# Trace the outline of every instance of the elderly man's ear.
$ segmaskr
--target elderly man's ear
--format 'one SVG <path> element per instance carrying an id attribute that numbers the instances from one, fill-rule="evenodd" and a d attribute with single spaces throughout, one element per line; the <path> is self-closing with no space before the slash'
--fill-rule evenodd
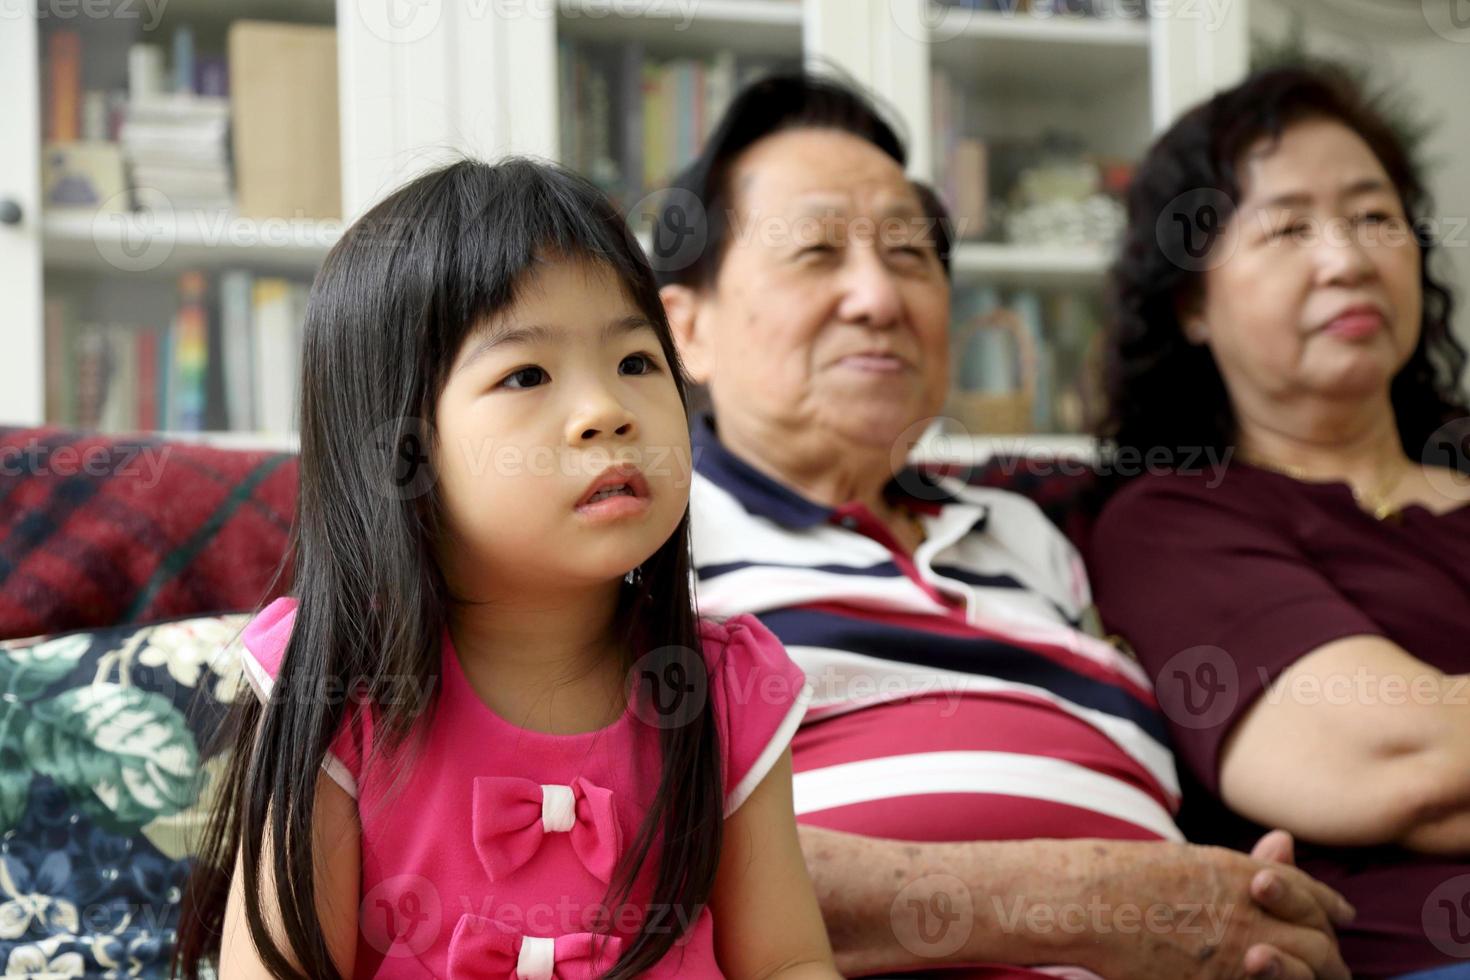
<path id="1" fill-rule="evenodd" d="M 709 379 L 709 366 L 712 356 L 710 326 L 706 318 L 700 316 L 702 302 L 695 290 L 684 285 L 668 285 L 660 288 L 660 294 L 672 332 L 687 374 L 695 384 L 707 384 Z"/>

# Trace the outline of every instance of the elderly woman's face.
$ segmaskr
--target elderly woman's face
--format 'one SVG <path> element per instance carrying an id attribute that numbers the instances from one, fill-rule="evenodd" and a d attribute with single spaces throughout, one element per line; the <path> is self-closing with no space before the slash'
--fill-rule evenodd
<path id="1" fill-rule="evenodd" d="M 1225 260 L 1205 273 L 1203 302 L 1198 310 L 1185 314 L 1186 334 L 1204 334 L 1238 410 L 1300 395 L 1329 399 L 1366 397 L 1382 393 L 1417 345 L 1422 311 L 1421 254 L 1398 195 L 1384 168 L 1361 137 L 1337 121 L 1311 120 L 1288 127 L 1277 146 L 1264 141 L 1249 154 L 1242 172 L 1243 199 L 1218 245 Z"/>
<path id="2" fill-rule="evenodd" d="M 865 140 L 834 130 L 802 129 L 778 133 L 756 143 L 738 159 L 731 175 L 735 220 L 713 294 L 701 302 L 705 348 L 690 371 L 707 382 L 721 423 L 752 412 L 771 428 L 817 433 L 865 446 L 889 447 L 916 421 L 938 414 L 948 387 L 949 285 L 936 253 L 933 224 L 923 217 L 919 200 L 898 164 Z"/>

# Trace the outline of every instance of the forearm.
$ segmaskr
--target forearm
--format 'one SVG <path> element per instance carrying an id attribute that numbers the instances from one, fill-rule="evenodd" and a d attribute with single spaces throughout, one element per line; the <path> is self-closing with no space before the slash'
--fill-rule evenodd
<path id="1" fill-rule="evenodd" d="M 871 838 L 803 826 L 801 842 L 840 969 L 846 976 L 965 963 L 1066 964 L 1095 967 L 1112 959 L 1100 947 L 1110 939 L 1086 938 L 1049 926 L 1033 929 L 1030 909 L 1087 902 L 1088 882 L 1096 880 L 1095 861 L 1113 842 L 1053 840 L 945 843 L 915 843 Z"/>
<path id="2" fill-rule="evenodd" d="M 1410 850 L 1426 854 L 1448 856 L 1452 857 L 1470 855 L 1470 812 L 1462 811 L 1435 819 L 1429 819 L 1413 827 L 1402 839 L 1403 846 Z"/>

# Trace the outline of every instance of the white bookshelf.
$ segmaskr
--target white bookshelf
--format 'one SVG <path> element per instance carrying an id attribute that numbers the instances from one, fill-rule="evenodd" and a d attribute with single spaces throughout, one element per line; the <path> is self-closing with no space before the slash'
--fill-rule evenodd
<path id="1" fill-rule="evenodd" d="M 1100 247 L 1041 246 L 962 242 L 954 250 L 951 263 L 958 282 L 994 281 L 1024 286 L 1058 288 L 1086 288 L 1100 284 L 1112 256 L 1108 249 Z"/>
<path id="2" fill-rule="evenodd" d="M 1181 109 L 1244 73 L 1246 48 L 1245 5 L 1228 5 L 1223 23 L 1172 20 L 1098 21 L 942 9 L 930 0 L 648 0 L 545 0 L 507 7 L 515 16 L 498 16 L 496 4 L 406 4 L 407 20 L 384 21 L 379 6 L 352 0 L 179 0 L 168 12 L 178 18 L 335 20 L 338 33 L 343 205 L 347 222 L 401 181 L 460 152 L 489 158 L 512 152 L 560 159 L 558 41 L 639 42 L 649 58 L 708 57 L 718 52 L 835 67 L 879 96 L 901 119 L 915 177 L 933 179 L 931 77 L 939 69 L 995 101 L 1000 130 L 1021 131 L 1041 119 L 1080 130 L 1103 152 L 1134 156 Z M 231 215 L 183 213 L 157 216 L 141 229 L 102 214 L 40 214 L 40 107 L 45 106 L 38 7 L 24 0 L 13 17 L 0 18 L 0 81 L 19 109 L 0 115 L 0 201 L 17 201 L 24 215 L 18 224 L 0 224 L 0 295 L 6 295 L 6 359 L 0 362 L 0 423 L 42 422 L 44 364 L 43 287 L 48 277 L 150 277 L 161 282 L 183 270 L 241 266 L 307 279 L 342 232 L 343 222 L 235 222 Z M 953 254 L 957 285 L 1098 289 L 1110 259 L 1105 249 L 963 241 Z M 167 242 L 163 257 L 145 269 L 128 268 L 142 232 Z M 227 445 L 260 442 L 252 432 L 219 435 Z"/>
<path id="3" fill-rule="evenodd" d="M 694 55 L 732 48 L 743 54 L 789 57 L 801 57 L 802 6 L 800 0 L 698 0 L 694 3 L 654 2 L 632 6 L 602 0 L 558 0 L 558 31 L 561 36 L 579 40 L 611 43 L 636 40 L 647 44 L 651 52 Z M 633 10 L 631 17 L 620 12 Z"/>
<path id="4" fill-rule="evenodd" d="M 190 211 L 162 214 L 53 211 L 42 218 L 42 238 L 46 269 L 114 275 L 150 272 L 165 274 L 191 269 L 215 269 L 242 266 L 268 268 L 305 277 L 312 276 L 343 231 L 343 222 L 294 219 L 245 219 L 231 212 Z"/>

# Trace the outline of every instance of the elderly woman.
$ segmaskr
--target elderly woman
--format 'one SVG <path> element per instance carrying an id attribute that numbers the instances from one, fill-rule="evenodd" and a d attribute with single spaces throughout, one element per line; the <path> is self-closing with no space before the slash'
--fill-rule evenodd
<path id="1" fill-rule="evenodd" d="M 714 412 L 695 423 L 696 478 L 691 497 L 700 606 L 708 614 L 754 613 L 782 639 L 816 691 L 794 743 L 795 798 L 805 851 L 844 972 L 885 974 L 967 966 L 975 977 L 1347 977 L 1331 934 L 1351 912 L 1336 894 L 1290 866 L 1290 843 L 1270 834 L 1253 857 L 1184 844 L 1172 818 L 1179 790 L 1156 703 L 1137 665 L 1077 628 L 1091 604 L 1087 581 L 1069 544 L 1022 498 L 923 476 L 902 464 L 916 438 L 943 403 L 949 379 L 948 238 L 933 202 L 906 179 L 901 141 L 863 97 L 838 85 L 799 76 L 766 80 L 741 93 L 698 160 L 679 178 L 656 224 L 653 261 L 687 369 L 708 388 Z"/>
<path id="2" fill-rule="evenodd" d="M 1449 331 L 1450 296 L 1432 275 L 1425 194 L 1407 155 L 1382 117 L 1335 74 L 1280 68 L 1257 75 L 1183 116 L 1153 147 L 1135 179 L 1126 244 L 1115 272 L 1118 318 L 1109 339 L 1110 415 L 1104 434 L 1122 455 L 1205 447 L 1233 460 L 1222 477 L 1156 472 L 1126 482 L 1100 516 L 1090 555 L 1100 611 L 1151 671 L 1179 753 L 1201 796 L 1186 827 L 1192 838 L 1244 848 L 1267 826 L 1295 834 L 1300 865 L 1347 896 L 1359 913 L 1340 945 L 1354 976 L 1376 979 L 1436 967 L 1435 976 L 1470 977 L 1470 576 L 1470 481 L 1445 465 L 1467 468 L 1470 424 L 1458 386 L 1467 358 Z"/>

